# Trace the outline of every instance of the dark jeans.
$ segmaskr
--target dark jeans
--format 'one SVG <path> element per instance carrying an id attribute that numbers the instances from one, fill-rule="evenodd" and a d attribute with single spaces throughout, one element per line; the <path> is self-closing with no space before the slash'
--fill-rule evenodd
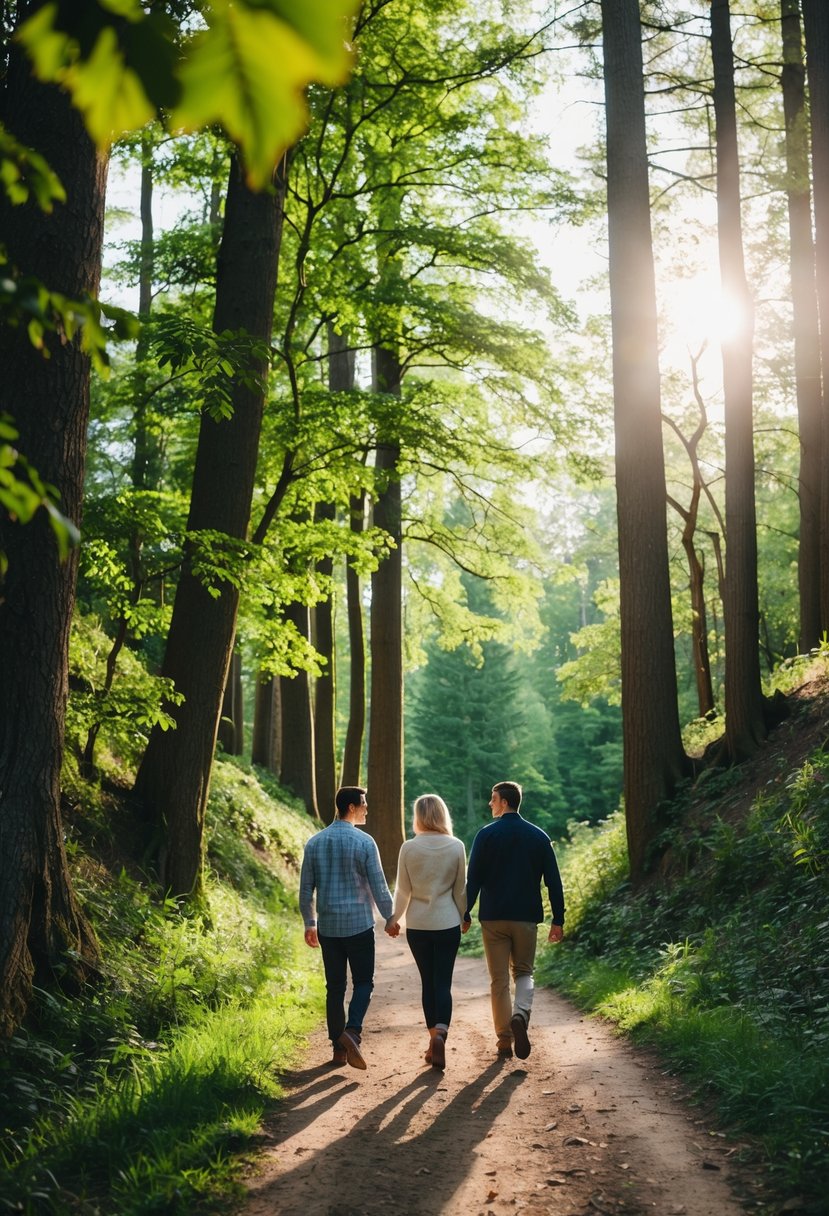
<path id="1" fill-rule="evenodd" d="M 329 937 L 319 934 L 319 941 L 322 952 L 326 985 L 326 1014 L 329 1037 L 335 1044 L 346 1027 L 359 1037 L 372 994 L 375 962 L 375 938 L 373 927 L 361 933 L 345 937 Z M 350 967 L 353 990 L 346 1021 L 344 1005 L 347 982 L 347 966 Z"/>
<path id="2" fill-rule="evenodd" d="M 422 1005 L 427 1027 L 432 1028 L 439 1024 L 450 1026 L 452 1011 L 451 985 L 455 961 L 461 938 L 460 925 L 444 930 L 428 930 L 408 929 L 405 935 L 421 977 L 422 987 Z"/>

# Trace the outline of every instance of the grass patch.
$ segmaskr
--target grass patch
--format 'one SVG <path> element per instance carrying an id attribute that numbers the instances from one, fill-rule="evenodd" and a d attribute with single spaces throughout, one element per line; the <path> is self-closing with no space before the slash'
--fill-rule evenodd
<path id="1" fill-rule="evenodd" d="M 568 901 L 567 937 L 562 945 L 540 951 L 538 978 L 568 994 L 582 1008 L 612 1020 L 623 1033 L 656 1047 L 717 1110 L 724 1125 L 751 1136 L 782 1199 L 800 1194 L 813 1212 L 826 1212 L 825 1183 L 829 1167 L 829 757 L 819 749 L 793 773 L 781 765 L 741 818 L 729 809 L 739 793 L 734 772 L 710 775 L 672 808 L 671 870 L 636 894 L 624 880 L 624 823 L 620 814 L 593 830 L 578 827 L 560 857 Z M 710 815 L 701 814 L 700 797 L 709 800 Z"/>
<path id="2" fill-rule="evenodd" d="M 323 1016 L 324 992 L 315 960 L 305 948 L 294 893 L 299 854 L 313 826 L 290 806 L 281 806 L 263 792 L 252 774 L 219 764 L 215 798 L 211 803 L 211 868 L 205 903 L 196 911 L 183 910 L 174 901 L 158 902 L 137 873 L 109 869 L 69 839 L 77 889 L 100 937 L 105 967 L 99 985 L 75 1000 L 40 992 L 27 1023 L 0 1051 L 0 1106 L 3 1128 L 0 1152 L 0 1209 L 27 1213 L 164 1213 L 173 1216 L 202 1210 L 235 1193 L 245 1155 L 268 1104 L 279 1094 L 277 1074 L 294 1060 L 308 1030 Z"/>

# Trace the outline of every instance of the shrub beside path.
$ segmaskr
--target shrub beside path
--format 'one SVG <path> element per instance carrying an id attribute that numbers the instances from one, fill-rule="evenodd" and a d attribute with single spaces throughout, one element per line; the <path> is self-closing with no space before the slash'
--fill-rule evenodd
<path id="1" fill-rule="evenodd" d="M 418 977 L 403 935 L 394 942 L 379 930 L 376 986 L 362 1041 L 368 1071 L 332 1067 L 325 1030 L 312 1034 L 303 1067 L 283 1078 L 286 1096 L 265 1124 L 262 1153 L 248 1178 L 243 1216 L 507 1216 L 594 1216 L 598 1213 L 655 1213 L 659 1216 L 735 1216 L 758 1203 L 757 1180 L 737 1159 L 739 1147 L 711 1128 L 699 1109 L 682 1100 L 682 1088 L 651 1055 L 633 1048 L 600 1022 L 587 1018 L 547 989 L 537 988 L 531 1025 L 532 1053 L 527 1061 L 496 1059 L 484 961 L 459 957 L 455 972 L 454 1011 L 444 1074 L 423 1064 L 428 1037 L 421 1023 Z"/>

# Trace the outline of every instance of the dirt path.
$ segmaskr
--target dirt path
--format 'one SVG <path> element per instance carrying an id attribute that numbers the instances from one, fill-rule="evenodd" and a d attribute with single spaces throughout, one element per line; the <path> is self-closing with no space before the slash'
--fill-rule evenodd
<path id="1" fill-rule="evenodd" d="M 598 1213 L 656 1213 L 661 1216 L 736 1216 L 745 1209 L 731 1188 L 737 1183 L 745 1197 L 747 1180 L 732 1159 L 736 1147 L 710 1131 L 694 1109 L 680 1105 L 678 1084 L 598 1022 L 588 1020 L 547 990 L 537 988 L 531 1027 L 532 1054 L 526 1062 L 496 1060 L 484 961 L 459 958 L 453 988 L 455 1008 L 443 1075 L 422 1063 L 428 1037 L 421 1024 L 418 978 L 403 936 L 394 942 L 378 931 L 378 961 L 375 992 L 364 1030 L 363 1047 L 369 1070 L 333 1069 L 324 1030 L 311 1038 L 306 1067 L 285 1078 L 287 1097 L 266 1127 L 266 1148 L 249 1183 L 244 1216 L 421 1216 L 497 1216 L 518 1212 L 528 1216 L 594 1216 Z"/>

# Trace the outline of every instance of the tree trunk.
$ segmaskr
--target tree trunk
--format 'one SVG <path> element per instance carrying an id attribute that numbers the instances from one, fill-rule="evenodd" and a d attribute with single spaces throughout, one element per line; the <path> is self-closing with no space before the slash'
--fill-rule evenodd
<path id="1" fill-rule="evenodd" d="M 280 692 L 282 711 L 282 727 L 281 782 L 304 802 L 308 814 L 317 819 L 319 815 L 316 791 L 313 716 L 309 673 L 300 669 L 293 676 L 280 678 Z M 310 640 L 310 611 L 307 605 L 295 603 L 285 607 L 285 618 L 293 623 L 299 634 Z"/>
<path id="2" fill-rule="evenodd" d="M 335 659 L 333 591 L 313 608 L 313 645 L 325 662 L 314 683 L 314 741 L 316 797 L 318 810 L 328 822 L 334 813 L 337 778 L 335 719 L 336 668 Z M 333 521 L 336 515 L 333 504 L 316 504 L 315 521 Z M 317 562 L 317 569 L 322 577 L 330 580 L 333 570 L 333 559 L 329 555 Z"/>
<path id="3" fill-rule="evenodd" d="M 97 966 L 98 950 L 93 931 L 77 905 L 69 877 L 60 807 L 60 785 L 68 679 L 68 647 L 76 584 L 77 550 L 62 563 L 43 510 L 25 527 L 0 516 L 0 546 L 9 562 L 0 597 L 0 786 L 2 793 L 0 837 L 0 1034 L 9 1035 L 24 1017 L 34 983 L 75 987 Z M 35 82 L 23 57 L 13 52 L 3 90 L 3 122 L 18 140 L 42 154 L 60 177 L 69 200 L 45 215 L 33 203 L 12 207 L 0 197 L 0 230 L 12 267 L 72 299 L 97 295 L 100 278 L 107 165 L 92 145 L 80 117 L 62 90 Z M 20 433 L 19 447 L 46 482 L 58 488 L 61 510 L 78 525 L 81 519 L 91 366 L 76 341 L 47 335 L 48 359 L 30 344 L 25 324 L 0 328 L 0 411 L 13 415 Z"/>
<path id="4" fill-rule="evenodd" d="M 147 815 L 157 825 L 166 824 L 166 840 L 159 873 L 164 886 L 178 896 L 198 895 L 202 882 L 204 814 L 227 670 L 235 636 L 238 590 L 228 582 L 221 583 L 215 599 L 192 569 L 192 548 L 187 553 L 176 596 L 162 671 L 187 698 L 182 706 L 169 707 L 178 727 L 173 731 L 153 730 L 135 785 Z M 277 175 L 274 191 L 255 194 L 248 189 L 236 158 L 232 159 L 224 225 L 218 259 L 214 330 L 242 330 L 264 341 L 270 341 L 283 210 L 284 176 Z M 267 378 L 267 363 L 255 362 L 252 379 L 238 377 L 233 388 L 233 417 L 216 422 L 206 411 L 201 419 L 187 532 L 210 530 L 239 540 L 247 536 Z"/>
<path id="5" fill-rule="evenodd" d="M 252 750 L 251 763 L 261 766 L 278 775 L 281 767 L 281 716 L 280 681 L 272 675 L 263 677 L 261 672 L 256 684 Z"/>
<path id="6" fill-rule="evenodd" d="M 391 537 L 394 546 L 372 575 L 370 626 L 371 677 L 367 796 L 371 808 L 367 827 L 377 842 L 384 871 L 390 880 L 395 876 L 399 850 L 405 838 L 403 796 L 402 544 L 400 475 L 398 469 L 400 450 L 396 442 L 381 442 L 377 445 L 375 469 L 385 483 L 374 503 L 373 522 Z M 400 395 L 400 366 L 395 353 L 378 346 L 374 354 L 375 391 Z"/>
<path id="7" fill-rule="evenodd" d="M 823 406 L 821 415 L 820 464 L 821 469 L 819 562 L 820 580 L 820 622 L 819 635 L 829 634 L 829 458 L 829 371 L 829 10 L 824 0 L 802 0 L 808 81 L 815 225 L 815 253 L 816 279 L 820 324 L 820 344 L 823 385 Z"/>
<path id="8" fill-rule="evenodd" d="M 733 338 L 722 341 L 722 352 L 725 429 L 726 564 L 724 612 L 725 636 L 725 749 L 733 762 L 752 755 L 766 734 L 760 674 L 756 520 L 754 475 L 752 350 L 753 346 L 753 307 L 745 275 L 742 235 L 740 184 L 729 0 L 713 0 L 711 11 L 711 41 L 714 76 L 714 101 L 716 128 L 718 236 L 722 290 L 744 322 Z"/>
<path id="9" fill-rule="evenodd" d="M 227 754 L 239 756 L 244 755 L 244 693 L 242 679 L 241 655 L 234 649 L 229 666 L 223 699 L 218 735 L 218 740 Z"/>
<path id="10" fill-rule="evenodd" d="M 782 83 L 786 136 L 787 194 L 790 241 L 790 270 L 793 316 L 795 373 L 800 449 L 799 490 L 800 523 L 798 564 L 800 614 L 799 651 L 806 654 L 820 642 L 820 524 L 821 436 L 823 401 L 820 366 L 820 340 L 815 279 L 815 260 L 812 230 L 807 121 L 799 0 L 781 0 L 783 55 Z"/>
<path id="11" fill-rule="evenodd" d="M 343 754 L 342 785 L 360 785 L 366 714 L 366 658 L 365 637 L 360 576 L 349 562 L 346 569 L 346 585 L 350 667 L 349 676 L 349 713 Z M 353 531 L 361 532 L 365 529 L 366 497 L 365 492 L 350 499 L 350 523 Z"/>
<path id="12" fill-rule="evenodd" d="M 679 725 L 668 557 L 664 460 L 662 443 L 655 293 L 648 179 L 640 18 L 637 0 L 602 0 L 607 142 L 610 292 L 612 316 L 617 508 L 619 537 L 624 789 L 630 870 L 633 883 L 641 882 L 649 863 L 649 850 L 657 830 L 657 807 L 673 792 L 686 767 Z"/>

